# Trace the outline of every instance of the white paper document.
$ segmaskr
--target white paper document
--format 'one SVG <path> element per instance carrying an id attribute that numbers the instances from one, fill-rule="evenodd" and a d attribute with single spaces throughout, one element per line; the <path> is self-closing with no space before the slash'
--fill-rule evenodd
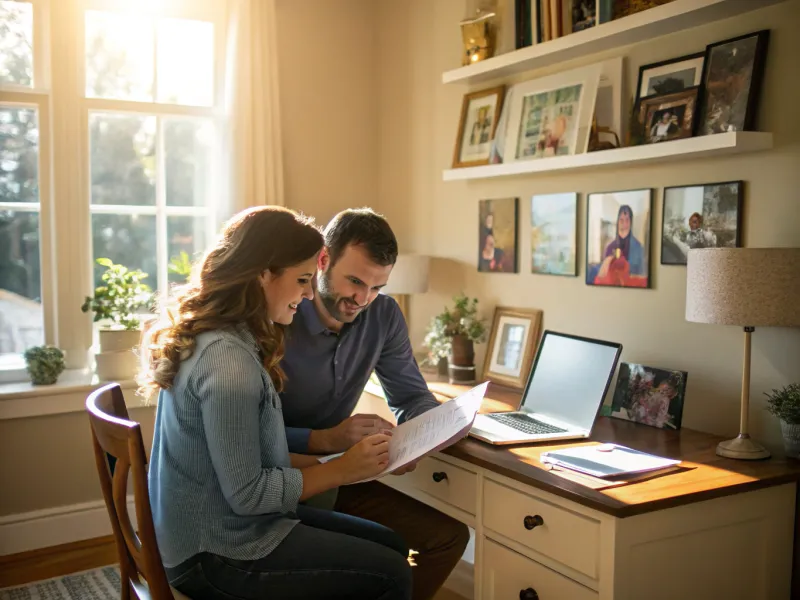
<path id="1" fill-rule="evenodd" d="M 488 386 L 486 382 L 447 402 L 395 427 L 389 445 L 389 463 L 383 472 L 362 482 L 377 479 L 408 464 L 445 445 L 450 441 L 457 441 L 456 436 L 466 436 L 480 407 Z M 341 454 L 323 457 L 319 462 L 325 462 Z"/>

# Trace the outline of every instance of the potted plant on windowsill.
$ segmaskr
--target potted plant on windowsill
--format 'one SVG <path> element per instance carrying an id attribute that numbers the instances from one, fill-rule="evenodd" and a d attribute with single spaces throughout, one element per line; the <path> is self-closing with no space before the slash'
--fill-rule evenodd
<path id="1" fill-rule="evenodd" d="M 780 420 L 782 435 L 787 456 L 794 458 L 800 458 L 800 384 L 793 383 L 779 390 L 773 389 L 771 393 L 766 393 L 768 405 L 767 409 Z"/>
<path id="2" fill-rule="evenodd" d="M 94 313 L 93 321 L 102 325 L 99 331 L 100 350 L 96 357 L 96 372 L 101 381 L 133 379 L 137 368 L 137 357 L 135 351 L 141 338 L 141 319 L 139 315 L 144 311 L 152 299 L 151 288 L 142 281 L 149 276 L 140 270 L 132 270 L 107 258 L 98 258 L 96 262 L 107 269 L 102 276 L 103 285 L 96 286 L 93 297 L 86 297 L 81 309 L 85 313 L 90 311 Z"/>
<path id="3" fill-rule="evenodd" d="M 56 383 L 58 378 L 65 368 L 65 359 L 63 351 L 55 346 L 47 345 L 30 347 L 25 351 L 23 355 L 26 362 L 26 368 L 30 376 L 32 385 L 51 385 Z"/>
<path id="4" fill-rule="evenodd" d="M 477 311 L 478 299 L 471 299 L 462 293 L 453 298 L 455 306 L 451 309 L 446 307 L 443 312 L 435 316 L 432 320 L 425 338 L 425 345 L 429 351 L 428 362 L 439 365 L 441 375 L 442 363 L 446 360 L 446 372 L 451 383 L 473 383 L 476 378 L 474 358 L 474 344 L 485 341 L 486 331 L 484 320 L 478 317 Z"/>

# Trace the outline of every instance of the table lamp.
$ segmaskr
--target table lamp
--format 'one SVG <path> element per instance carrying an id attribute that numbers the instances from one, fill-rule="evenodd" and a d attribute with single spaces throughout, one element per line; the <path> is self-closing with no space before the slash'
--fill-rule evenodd
<path id="1" fill-rule="evenodd" d="M 730 458 L 750 460 L 767 458 L 771 455 L 768 450 L 750 438 L 748 429 L 750 378 L 751 335 L 755 327 L 770 326 L 783 327 L 800 326 L 800 248 L 710 248 L 689 250 L 687 263 L 686 320 L 692 322 L 741 326 L 744 332 L 744 354 L 741 396 L 740 433 L 735 439 L 719 442 L 716 451 L 718 455 Z"/>
<path id="2" fill-rule="evenodd" d="M 428 256 L 408 254 L 399 255 L 390 275 L 388 283 L 381 291 L 386 294 L 392 296 L 398 303 L 408 325 L 409 325 L 409 295 L 428 292 L 429 260 Z"/>

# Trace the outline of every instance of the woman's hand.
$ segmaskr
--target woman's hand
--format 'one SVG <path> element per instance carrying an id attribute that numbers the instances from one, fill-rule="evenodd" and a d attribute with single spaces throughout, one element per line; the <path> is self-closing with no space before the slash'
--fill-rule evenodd
<path id="1" fill-rule="evenodd" d="M 387 467 L 389 459 L 389 443 L 391 435 L 382 433 L 368 436 L 357 443 L 340 457 L 334 461 L 341 471 L 343 477 L 347 483 L 353 483 L 379 474 Z"/>

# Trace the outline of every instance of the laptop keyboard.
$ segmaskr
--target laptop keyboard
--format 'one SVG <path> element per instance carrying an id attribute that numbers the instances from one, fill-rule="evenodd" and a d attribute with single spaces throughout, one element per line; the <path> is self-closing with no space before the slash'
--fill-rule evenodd
<path id="1" fill-rule="evenodd" d="M 524 414 L 514 413 L 495 413 L 485 415 L 501 423 L 528 434 L 545 434 L 565 432 L 567 430 L 544 423 Z"/>

